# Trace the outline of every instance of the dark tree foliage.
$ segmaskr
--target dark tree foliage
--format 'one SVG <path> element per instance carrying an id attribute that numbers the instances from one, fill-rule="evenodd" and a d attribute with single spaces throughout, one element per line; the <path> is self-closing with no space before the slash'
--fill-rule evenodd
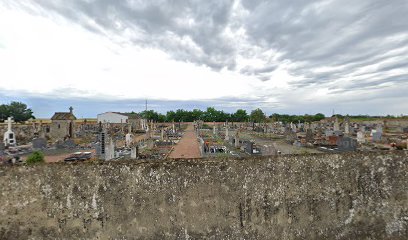
<path id="1" fill-rule="evenodd" d="M 232 122 L 245 122 L 250 120 L 254 122 L 266 122 L 267 118 L 264 112 L 259 108 L 252 111 L 250 115 L 245 111 L 247 110 L 239 109 L 234 113 L 227 113 L 221 110 L 217 110 L 213 107 L 208 107 L 205 111 L 198 109 L 194 109 L 191 111 L 182 109 L 178 109 L 175 111 L 168 111 L 165 115 L 158 113 L 153 110 L 144 111 L 139 114 L 144 118 L 158 122 L 192 122 L 196 120 L 202 120 L 205 122 L 223 122 L 227 121 Z M 274 113 L 269 118 L 273 121 L 280 121 L 285 123 L 294 122 L 308 122 L 319 121 L 326 116 L 320 113 L 313 115 L 296 115 L 278 114 Z"/>
<path id="2" fill-rule="evenodd" d="M 248 121 L 249 117 L 246 111 L 242 109 L 238 109 L 236 112 L 231 115 L 231 121 L 236 122 L 244 122 Z"/>
<path id="3" fill-rule="evenodd" d="M 31 109 L 27 107 L 27 105 L 23 103 L 14 101 L 9 104 L 1 104 L 0 107 L 0 121 L 4 121 L 5 120 L 9 117 L 13 117 L 15 122 L 19 122 L 26 121 L 31 118 L 35 118 Z"/>
<path id="4" fill-rule="evenodd" d="M 146 119 L 155 121 L 156 122 L 164 122 L 166 118 L 163 114 L 158 113 L 152 110 L 147 110 L 149 111 L 144 111 L 140 113 L 141 117 Z"/>
<path id="5" fill-rule="evenodd" d="M 314 115 L 307 115 L 309 114 L 301 115 L 296 115 L 280 114 L 274 113 L 268 118 L 270 118 L 274 121 L 277 121 L 285 123 L 295 122 L 293 123 L 302 122 L 310 122 L 319 121 L 325 118 L 325 115 L 321 113 L 318 113 Z"/>
<path id="6" fill-rule="evenodd" d="M 257 108 L 258 109 L 253 110 L 250 115 L 250 119 L 254 122 L 258 122 L 257 123 L 265 121 L 266 116 L 265 115 L 261 109 Z"/>

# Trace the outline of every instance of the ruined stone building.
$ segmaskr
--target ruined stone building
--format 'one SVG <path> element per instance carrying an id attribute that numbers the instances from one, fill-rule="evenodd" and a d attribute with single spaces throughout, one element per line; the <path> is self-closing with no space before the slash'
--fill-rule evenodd
<path id="1" fill-rule="evenodd" d="M 56 139 L 63 139 L 76 137 L 74 135 L 74 121 L 77 119 L 73 113 L 73 109 L 74 108 L 70 107 L 68 112 L 57 112 L 52 116 L 51 121 L 50 130 L 49 134 L 51 138 Z"/>

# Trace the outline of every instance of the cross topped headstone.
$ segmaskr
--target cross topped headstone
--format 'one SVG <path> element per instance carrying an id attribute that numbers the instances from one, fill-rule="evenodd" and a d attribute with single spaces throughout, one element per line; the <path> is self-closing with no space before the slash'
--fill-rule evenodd
<path id="1" fill-rule="evenodd" d="M 12 123 L 15 121 L 11 119 L 13 118 L 11 117 L 7 117 L 9 118 L 5 121 L 8 125 L 8 130 L 6 131 L 11 131 Z"/>
<path id="2" fill-rule="evenodd" d="M 16 144 L 16 140 L 15 135 L 11 128 L 12 128 L 12 122 L 14 122 L 11 117 L 7 117 L 9 118 L 4 122 L 7 122 L 8 126 L 8 130 L 4 133 L 4 136 L 3 141 L 5 146 L 13 145 L 14 147 Z"/>

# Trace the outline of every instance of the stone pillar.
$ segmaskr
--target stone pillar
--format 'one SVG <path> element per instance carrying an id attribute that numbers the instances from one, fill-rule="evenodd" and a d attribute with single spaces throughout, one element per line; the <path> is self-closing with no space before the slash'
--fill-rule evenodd
<path id="1" fill-rule="evenodd" d="M 225 135 L 225 141 L 229 141 L 229 135 L 228 126 L 226 126 Z"/>
<path id="2" fill-rule="evenodd" d="M 344 133 L 348 135 L 349 133 L 350 135 L 350 129 L 349 122 L 346 121 L 345 124 L 345 129 Z"/>
<path id="3" fill-rule="evenodd" d="M 106 147 L 105 152 L 105 160 L 110 160 L 114 158 L 115 156 L 115 152 L 114 148 L 115 150 L 114 144 L 112 139 L 111 137 L 109 143 Z"/>
<path id="4" fill-rule="evenodd" d="M 335 120 L 333 130 L 335 131 L 339 131 L 340 129 L 338 118 L 335 118 Z"/>

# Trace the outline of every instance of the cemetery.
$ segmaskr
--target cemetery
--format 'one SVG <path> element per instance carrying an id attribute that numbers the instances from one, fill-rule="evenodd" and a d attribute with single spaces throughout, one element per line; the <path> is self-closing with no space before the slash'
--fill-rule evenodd
<path id="1" fill-rule="evenodd" d="M 70 107 L 68 112 L 57 112 L 49 119 L 31 119 L 22 123 L 16 123 L 11 116 L 5 122 L 0 124 L 0 133 L 3 137 L 0 147 L 0 162 L 5 163 L 22 163 L 31 152 L 41 150 L 45 155 L 45 162 L 62 162 L 66 159 L 70 159 L 75 152 L 88 153 L 86 160 L 100 160 L 141 159 L 160 160 L 170 158 L 184 158 L 188 155 L 193 158 L 206 158 L 230 156 L 240 157 L 253 156 L 268 156 L 284 154 L 294 154 L 360 152 L 384 150 L 403 150 L 408 148 L 408 120 L 353 121 L 349 119 L 327 118 L 311 122 L 285 123 L 277 121 L 253 122 L 205 122 L 201 120 L 192 123 L 172 122 L 161 123 L 143 118 L 137 114 L 126 114 L 115 112 L 110 112 L 99 114 L 96 119 L 77 119 L 74 113 L 74 109 Z"/>

